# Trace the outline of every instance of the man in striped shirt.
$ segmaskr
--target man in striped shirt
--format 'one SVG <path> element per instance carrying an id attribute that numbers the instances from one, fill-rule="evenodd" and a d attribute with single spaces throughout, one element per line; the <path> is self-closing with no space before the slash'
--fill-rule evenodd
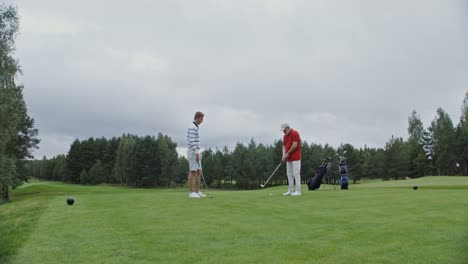
<path id="1" fill-rule="evenodd" d="M 189 187 L 189 198 L 201 198 L 207 196 L 200 192 L 200 177 L 202 168 L 201 166 L 200 149 L 199 130 L 199 126 L 203 121 L 205 115 L 201 112 L 195 112 L 194 120 L 191 125 L 188 129 L 187 133 L 188 147 L 187 153 L 189 164 L 189 171 L 188 175 Z"/>

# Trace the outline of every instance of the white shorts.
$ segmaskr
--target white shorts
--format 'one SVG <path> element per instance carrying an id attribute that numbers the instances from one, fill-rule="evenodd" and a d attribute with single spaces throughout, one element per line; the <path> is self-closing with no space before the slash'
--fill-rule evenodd
<path id="1" fill-rule="evenodd" d="M 189 149 L 187 152 L 188 159 L 189 163 L 189 169 L 190 171 L 194 171 L 201 170 L 201 154 L 200 157 L 200 162 L 197 162 L 196 159 L 196 152 L 193 152 L 195 151 Z"/>

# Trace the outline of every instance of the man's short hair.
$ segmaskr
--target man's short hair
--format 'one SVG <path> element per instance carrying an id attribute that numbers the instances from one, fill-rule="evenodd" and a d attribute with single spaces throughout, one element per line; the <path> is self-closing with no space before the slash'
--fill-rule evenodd
<path id="1" fill-rule="evenodd" d="M 200 117 L 204 117 L 204 114 L 201 112 L 197 111 L 194 116 L 194 120 L 200 118 Z"/>

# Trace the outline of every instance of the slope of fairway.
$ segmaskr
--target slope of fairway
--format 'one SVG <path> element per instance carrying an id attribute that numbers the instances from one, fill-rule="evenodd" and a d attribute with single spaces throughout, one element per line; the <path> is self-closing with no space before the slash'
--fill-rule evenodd
<path id="1" fill-rule="evenodd" d="M 211 191 L 213 197 L 189 201 L 186 190 L 140 190 L 102 186 L 90 187 L 44 182 L 34 182 L 14 191 L 15 202 L 0 206 L 0 228 L 8 229 L 17 222 L 11 215 L 27 219 L 26 213 L 32 210 L 31 223 L 22 225 L 26 230 L 17 230 L 22 237 L 9 252 L 10 257 L 3 260 L 8 263 L 461 263 L 468 263 L 468 188 L 452 189 L 454 185 L 468 186 L 468 177 L 429 177 L 412 180 L 414 184 L 403 181 L 385 182 L 372 182 L 354 185 L 348 191 L 334 190 L 332 186 L 322 186 L 321 190 L 313 192 L 305 191 L 301 197 L 284 197 L 285 186 L 252 191 Z M 68 206 L 65 201 L 70 194 L 77 200 L 74 206 Z M 422 187 L 416 191 L 409 188 L 416 184 Z M 13 238 L 10 233 L 6 238 Z"/>

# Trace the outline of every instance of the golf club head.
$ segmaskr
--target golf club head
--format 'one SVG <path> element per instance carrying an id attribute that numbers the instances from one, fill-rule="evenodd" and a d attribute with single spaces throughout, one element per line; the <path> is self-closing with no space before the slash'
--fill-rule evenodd
<path id="1" fill-rule="evenodd" d="M 264 184 L 260 184 L 260 185 L 263 189 L 265 186 Z"/>

